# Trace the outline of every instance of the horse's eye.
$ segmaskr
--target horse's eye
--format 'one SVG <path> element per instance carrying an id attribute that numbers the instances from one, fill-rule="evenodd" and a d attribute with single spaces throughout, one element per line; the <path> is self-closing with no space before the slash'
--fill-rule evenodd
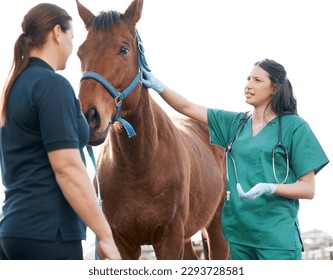
<path id="1" fill-rule="evenodd" d="M 119 51 L 120 54 L 124 54 L 125 55 L 129 53 L 129 48 L 127 47 L 121 47 Z"/>

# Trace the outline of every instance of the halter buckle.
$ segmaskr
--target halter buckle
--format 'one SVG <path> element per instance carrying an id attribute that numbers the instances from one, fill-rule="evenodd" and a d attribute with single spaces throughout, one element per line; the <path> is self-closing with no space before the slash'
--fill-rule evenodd
<path id="1" fill-rule="evenodd" d="M 117 95 L 119 96 L 115 97 L 114 102 L 115 100 L 115 104 L 117 107 L 121 106 L 122 102 L 121 95 Z"/>
<path id="2" fill-rule="evenodd" d="M 138 49 L 142 55 L 144 55 L 145 51 L 143 43 L 140 41 L 137 42 Z"/>

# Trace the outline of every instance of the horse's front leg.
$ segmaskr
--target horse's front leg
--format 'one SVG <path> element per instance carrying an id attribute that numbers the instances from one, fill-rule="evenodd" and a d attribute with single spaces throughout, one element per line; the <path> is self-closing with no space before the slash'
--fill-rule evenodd
<path id="1" fill-rule="evenodd" d="M 179 220 L 172 223 L 172 224 L 165 227 L 162 233 L 160 242 L 153 245 L 155 251 L 156 259 L 159 260 L 178 260 L 183 259 L 184 253 L 184 224 L 181 218 Z"/>
<path id="2" fill-rule="evenodd" d="M 122 237 L 118 234 L 113 232 L 113 235 L 116 245 L 123 260 L 137 260 L 140 258 L 141 254 L 141 246 L 139 245 L 129 243 L 124 237 Z"/>

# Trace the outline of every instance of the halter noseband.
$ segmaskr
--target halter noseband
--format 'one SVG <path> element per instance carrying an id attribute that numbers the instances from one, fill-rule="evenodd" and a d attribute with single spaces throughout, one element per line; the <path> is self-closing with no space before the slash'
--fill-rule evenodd
<path id="1" fill-rule="evenodd" d="M 146 69 L 147 71 L 151 71 L 149 67 L 145 58 L 143 44 L 139 35 L 137 31 L 136 38 L 137 45 L 138 51 L 138 68 L 139 66 L 138 72 L 132 81 L 125 89 L 123 92 L 119 93 L 113 85 L 107 80 L 102 76 L 96 72 L 92 71 L 88 71 L 84 72 L 81 81 L 85 79 L 93 79 L 100 83 L 108 92 L 114 99 L 116 108 L 116 113 L 112 119 L 112 123 L 117 121 L 121 123 L 125 129 L 127 133 L 129 138 L 131 138 L 136 135 L 135 131 L 129 122 L 119 117 L 120 109 L 121 111 L 122 102 L 134 89 L 139 83 L 142 87 L 142 68 Z"/>

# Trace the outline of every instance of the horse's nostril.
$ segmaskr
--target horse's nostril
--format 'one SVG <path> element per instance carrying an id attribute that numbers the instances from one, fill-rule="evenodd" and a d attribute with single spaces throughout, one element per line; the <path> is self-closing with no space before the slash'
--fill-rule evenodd
<path id="1" fill-rule="evenodd" d="M 89 125 L 91 128 L 95 128 L 99 126 L 100 124 L 100 116 L 97 110 L 95 109 L 90 109 L 86 112 L 85 116 Z"/>

